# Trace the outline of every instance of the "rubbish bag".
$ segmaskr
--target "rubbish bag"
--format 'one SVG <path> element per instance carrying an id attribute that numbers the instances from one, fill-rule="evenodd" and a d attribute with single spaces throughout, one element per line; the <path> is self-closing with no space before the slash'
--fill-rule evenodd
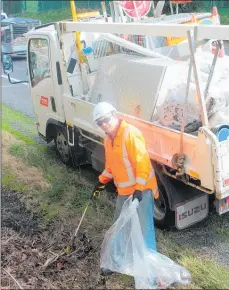
<path id="1" fill-rule="evenodd" d="M 139 204 L 138 200 L 132 201 L 132 195 L 125 202 L 119 217 L 116 221 L 106 233 L 101 248 L 100 267 L 111 270 L 111 271 L 133 276 L 135 280 L 135 289 L 164 289 L 173 284 L 180 284 L 184 285 L 191 283 L 191 275 L 187 269 L 177 264 L 169 258 L 155 251 L 148 249 L 145 244 L 143 236 L 137 211 Z"/>

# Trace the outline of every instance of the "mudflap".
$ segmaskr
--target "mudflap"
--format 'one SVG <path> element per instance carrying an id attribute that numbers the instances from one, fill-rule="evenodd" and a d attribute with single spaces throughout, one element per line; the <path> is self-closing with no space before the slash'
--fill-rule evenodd
<path id="1" fill-rule="evenodd" d="M 190 226 L 198 222 L 199 222 L 207 217 L 209 212 L 209 207 L 208 194 L 204 194 L 202 195 L 178 204 L 176 205 L 175 214 L 175 223 L 177 230 L 181 230 Z"/>
<path id="2" fill-rule="evenodd" d="M 218 200 L 215 201 L 216 211 L 219 215 L 221 215 L 227 212 L 229 212 L 229 196 L 224 198 L 220 200 L 216 199 Z"/>

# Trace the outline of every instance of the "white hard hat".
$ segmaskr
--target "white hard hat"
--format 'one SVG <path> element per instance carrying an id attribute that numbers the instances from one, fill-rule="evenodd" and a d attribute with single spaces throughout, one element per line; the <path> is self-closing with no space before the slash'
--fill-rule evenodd
<path id="1" fill-rule="evenodd" d="M 103 117 L 110 113 L 118 111 L 109 103 L 105 102 L 101 102 L 95 105 L 97 106 L 94 107 L 93 114 L 93 122 L 94 122 L 98 119 Z"/>

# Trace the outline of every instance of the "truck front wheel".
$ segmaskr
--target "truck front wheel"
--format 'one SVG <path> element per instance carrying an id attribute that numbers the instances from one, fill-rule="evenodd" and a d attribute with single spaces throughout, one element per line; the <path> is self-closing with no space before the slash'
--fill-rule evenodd
<path id="1" fill-rule="evenodd" d="M 65 164 L 67 165 L 71 165 L 72 163 L 71 149 L 68 143 L 68 141 L 64 133 L 60 130 L 58 130 L 56 136 L 56 138 L 54 139 L 57 155 L 60 160 Z"/>
<path id="2" fill-rule="evenodd" d="M 168 229 L 174 226 L 175 224 L 175 212 L 170 209 L 168 198 L 166 190 L 164 186 L 160 181 L 158 177 L 158 180 L 159 196 L 158 198 L 154 200 L 154 219 L 156 227 L 158 227 L 160 229 Z"/>
<path id="3" fill-rule="evenodd" d="M 68 142 L 67 135 L 67 129 L 63 127 L 58 127 L 56 131 L 56 134 L 54 139 L 57 155 L 60 160 L 65 164 L 71 166 L 79 166 L 84 164 L 88 164 L 87 159 L 85 148 L 80 147 L 78 143 L 79 141 L 79 135 L 76 130 L 74 136 L 74 146 L 70 146 Z"/>

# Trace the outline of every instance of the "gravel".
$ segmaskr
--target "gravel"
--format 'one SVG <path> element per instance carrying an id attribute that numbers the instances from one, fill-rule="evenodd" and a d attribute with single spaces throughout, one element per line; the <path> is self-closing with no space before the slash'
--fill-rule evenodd
<path id="1" fill-rule="evenodd" d="M 186 246 L 191 248 L 195 250 L 201 258 L 202 257 L 213 258 L 218 263 L 226 265 L 229 265 L 229 213 L 220 216 L 216 213 L 211 212 L 208 217 L 204 220 L 196 224 L 189 228 L 185 229 L 181 231 L 176 230 L 172 230 L 164 233 L 165 236 L 178 245 Z"/>

